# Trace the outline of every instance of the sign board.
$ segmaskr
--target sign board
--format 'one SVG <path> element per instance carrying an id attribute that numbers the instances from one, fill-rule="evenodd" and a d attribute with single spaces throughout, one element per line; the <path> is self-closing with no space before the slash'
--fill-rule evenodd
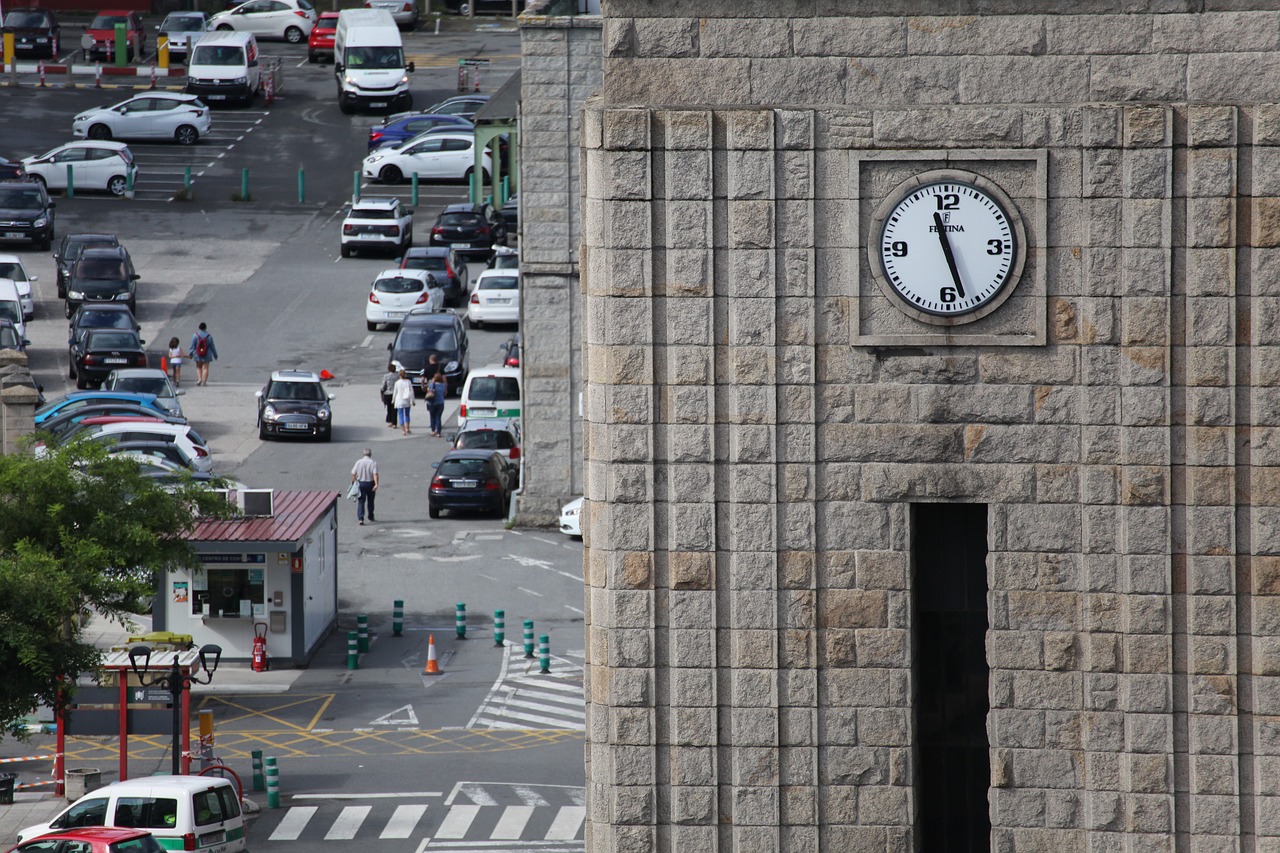
<path id="1" fill-rule="evenodd" d="M 465 58 L 458 60 L 458 64 L 466 66 L 487 66 L 491 60 L 479 58 Z"/>

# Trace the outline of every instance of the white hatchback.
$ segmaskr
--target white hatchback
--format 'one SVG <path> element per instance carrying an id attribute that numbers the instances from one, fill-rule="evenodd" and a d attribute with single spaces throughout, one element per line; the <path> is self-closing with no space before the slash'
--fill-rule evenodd
<path id="1" fill-rule="evenodd" d="M 470 328 L 477 328 L 486 323 L 515 323 L 519 321 L 520 307 L 519 275 L 518 270 L 506 269 L 492 269 L 481 272 L 475 283 L 470 296 L 467 317 Z"/>
<path id="2" fill-rule="evenodd" d="M 19 256 L 8 254 L 0 254 L 0 279 L 9 279 L 13 280 L 17 288 L 22 308 L 24 322 L 32 319 L 34 315 L 34 303 L 31 284 L 38 280 L 38 276 L 29 276 Z"/>
<path id="3" fill-rule="evenodd" d="M 137 165 L 130 150 L 124 143 L 112 141 L 73 141 L 57 147 L 41 155 L 22 159 L 23 167 L 27 173 L 50 189 L 67 189 L 69 170 L 76 190 L 106 190 L 117 196 L 125 195 L 132 179 L 136 181 Z"/>
<path id="4" fill-rule="evenodd" d="M 115 138 L 172 140 L 183 145 L 195 144 L 201 137 L 208 134 L 211 126 L 210 109 L 194 95 L 161 91 L 149 91 L 111 106 L 91 109 L 80 113 L 73 120 L 72 132 L 75 137 L 102 140 Z"/>
<path id="5" fill-rule="evenodd" d="M 399 324 L 408 312 L 419 307 L 424 307 L 428 310 L 437 311 L 444 307 L 444 293 L 428 270 L 398 269 L 383 270 L 372 283 L 366 303 L 366 315 L 367 329 L 371 331 L 381 324 Z"/>
<path id="6" fill-rule="evenodd" d="M 397 146 L 389 146 L 374 150 L 363 161 L 362 172 L 365 178 L 386 183 L 400 183 L 416 173 L 421 180 L 460 179 L 470 180 L 475 165 L 474 132 L 440 132 L 419 136 Z M 491 157 L 486 149 L 483 156 L 483 182 L 487 184 L 492 170 Z"/>
<path id="7" fill-rule="evenodd" d="M 294 45 L 306 42 L 314 26 L 318 16 L 312 4 L 306 0 L 251 0 L 232 9 L 214 15 L 209 24 L 209 30 L 232 30 L 251 33 L 260 38 L 280 38 Z"/>
<path id="8" fill-rule="evenodd" d="M 213 460 L 207 443 L 193 428 L 186 424 L 173 424 L 149 421 L 128 421 L 103 424 L 97 427 L 90 435 L 93 440 L 108 437 L 116 441 L 146 441 L 151 440 L 168 441 L 178 445 L 186 456 L 193 460 L 192 469 L 207 473 L 213 469 Z"/>

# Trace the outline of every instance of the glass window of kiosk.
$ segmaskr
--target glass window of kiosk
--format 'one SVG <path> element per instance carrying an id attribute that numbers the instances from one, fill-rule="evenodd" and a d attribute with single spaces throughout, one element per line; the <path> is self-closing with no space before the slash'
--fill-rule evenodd
<path id="1" fill-rule="evenodd" d="M 265 606 L 263 573 L 262 569 L 211 567 L 206 569 L 207 589 L 198 591 L 193 597 L 193 612 L 199 615 L 227 618 L 251 618 L 255 610 L 260 614 Z"/>

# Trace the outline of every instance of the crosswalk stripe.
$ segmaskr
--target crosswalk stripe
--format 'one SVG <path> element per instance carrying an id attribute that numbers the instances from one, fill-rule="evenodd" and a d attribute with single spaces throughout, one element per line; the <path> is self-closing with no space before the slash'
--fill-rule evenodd
<path id="1" fill-rule="evenodd" d="M 450 808 L 436 834 L 434 838 L 455 839 L 464 839 L 481 807 L 477 805 L 455 805 Z"/>
<path id="2" fill-rule="evenodd" d="M 508 806 L 503 811 L 502 815 L 495 826 L 490 835 L 490 839 L 507 840 L 516 840 L 520 838 L 526 825 L 533 814 L 533 806 Z"/>
<path id="3" fill-rule="evenodd" d="M 359 828 L 371 810 L 371 806 L 349 806 L 344 808 L 325 835 L 325 840 L 350 840 L 354 838 Z"/>
<path id="4" fill-rule="evenodd" d="M 504 685 L 503 689 L 536 689 L 542 691 L 549 691 L 553 693 L 564 693 L 567 699 L 580 698 L 582 694 L 582 685 L 578 683 L 564 683 L 547 680 L 541 680 L 518 677 L 508 678 L 508 684 Z"/>
<path id="5" fill-rule="evenodd" d="M 484 785 L 475 783 L 464 783 L 459 786 L 459 792 L 467 797 L 474 804 L 480 806 L 489 806 L 498 805 L 497 800 L 493 796 L 489 794 Z"/>
<path id="6" fill-rule="evenodd" d="M 552 805 L 531 787 L 522 785 L 513 786 L 513 791 L 520 799 L 525 806 L 543 807 Z"/>
<path id="7" fill-rule="evenodd" d="M 585 720 L 585 709 L 546 704 L 514 698 L 507 699 L 502 703 L 506 706 L 512 706 L 533 711 L 541 711 L 573 717 Z M 523 696 L 527 694 L 516 694 Z"/>
<path id="8" fill-rule="evenodd" d="M 402 805 L 397 807 L 381 834 L 379 838 L 410 838 L 417 824 L 427 809 L 427 805 Z"/>
<path id="9" fill-rule="evenodd" d="M 576 837 L 585 819 L 586 808 L 578 806 L 566 806 L 559 809 L 555 818 L 545 836 L 546 840 L 572 840 Z"/>
<path id="10" fill-rule="evenodd" d="M 558 719 L 542 715 L 529 714 L 509 709 L 503 709 L 499 712 L 501 718 L 524 721 L 530 723 L 539 723 L 553 728 L 572 729 L 577 729 L 581 730 L 585 728 L 585 722 L 565 719 Z M 525 726 L 516 726 L 516 728 L 529 728 Z"/>
<path id="11" fill-rule="evenodd" d="M 291 807 L 268 839 L 272 841 L 288 841 L 297 840 L 308 823 L 317 811 L 317 807 L 311 806 Z"/>

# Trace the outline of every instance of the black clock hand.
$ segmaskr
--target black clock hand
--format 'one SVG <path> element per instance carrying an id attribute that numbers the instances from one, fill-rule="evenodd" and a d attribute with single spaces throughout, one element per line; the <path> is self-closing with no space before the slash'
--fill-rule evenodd
<path id="1" fill-rule="evenodd" d="M 935 211 L 933 215 L 940 244 L 942 248 L 959 297 L 966 298 L 966 294 L 961 279 L 941 214 Z"/>

